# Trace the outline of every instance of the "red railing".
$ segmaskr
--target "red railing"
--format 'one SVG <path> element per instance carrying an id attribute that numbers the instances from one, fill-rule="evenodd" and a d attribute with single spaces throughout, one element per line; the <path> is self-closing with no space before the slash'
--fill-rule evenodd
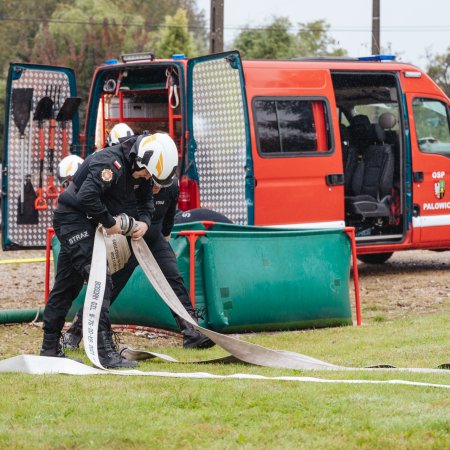
<path id="1" fill-rule="evenodd" d="M 185 230 L 178 232 L 178 236 L 185 236 L 189 242 L 189 255 L 190 263 L 189 272 L 190 296 L 192 305 L 195 309 L 195 248 L 197 239 L 201 236 L 207 235 L 205 230 Z M 344 232 L 349 236 L 351 244 L 352 263 L 355 301 L 356 321 L 357 326 L 361 326 L 362 321 L 361 312 L 358 269 L 356 250 L 355 229 L 352 227 L 345 227 Z M 50 269 L 50 261 L 51 241 L 54 234 L 53 228 L 47 228 L 46 245 L 46 256 L 45 279 L 45 291 L 44 304 L 46 304 L 49 295 Z M 202 221 L 201 223 L 208 229 L 216 223 L 213 221 Z"/>
<path id="2" fill-rule="evenodd" d="M 357 326 L 361 326 L 362 321 L 361 314 L 360 296 L 359 287 L 359 283 L 358 268 L 356 252 L 356 248 L 355 227 L 345 227 L 343 232 L 346 232 L 350 238 L 351 244 L 352 260 L 353 276 L 354 284 L 355 304 L 356 318 Z"/>
<path id="3" fill-rule="evenodd" d="M 361 314 L 358 268 L 356 253 L 355 229 L 352 227 L 345 227 L 344 231 L 349 236 L 351 244 L 352 263 L 355 301 L 356 321 L 357 326 L 361 326 L 362 321 Z M 195 247 L 198 237 L 206 234 L 206 230 L 185 230 L 179 232 L 177 236 L 184 236 L 188 239 L 190 247 L 189 251 L 190 257 L 189 279 L 190 281 L 190 291 L 191 303 L 195 309 Z M 202 221 L 203 225 L 208 228 L 216 222 L 208 221 Z"/>

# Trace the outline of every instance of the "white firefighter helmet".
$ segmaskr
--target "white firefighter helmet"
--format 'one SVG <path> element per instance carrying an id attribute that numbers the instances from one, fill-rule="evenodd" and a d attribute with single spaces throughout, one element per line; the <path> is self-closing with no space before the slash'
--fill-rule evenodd
<path id="1" fill-rule="evenodd" d="M 79 167 L 83 162 L 82 158 L 76 155 L 69 155 L 61 160 L 58 166 L 58 179 L 62 184 L 66 183 L 72 179 Z"/>
<path id="2" fill-rule="evenodd" d="M 118 144 L 120 139 L 127 137 L 133 136 L 134 134 L 133 130 L 126 124 L 124 123 L 117 123 L 111 130 L 107 138 L 107 146 L 110 146 Z"/>
<path id="3" fill-rule="evenodd" d="M 171 184 L 177 168 L 178 162 L 178 151 L 175 143 L 169 135 L 164 133 L 156 133 L 151 135 L 145 135 L 136 143 L 138 146 L 136 158 L 136 163 L 139 168 L 146 168 L 151 175 L 154 182 L 162 186 L 166 186 Z"/>

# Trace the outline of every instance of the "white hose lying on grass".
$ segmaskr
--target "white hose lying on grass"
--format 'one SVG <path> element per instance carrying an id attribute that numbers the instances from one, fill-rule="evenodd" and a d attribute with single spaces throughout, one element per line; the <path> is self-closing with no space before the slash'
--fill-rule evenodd
<path id="1" fill-rule="evenodd" d="M 136 375 L 142 375 L 154 377 L 175 378 L 204 379 L 241 379 L 271 381 L 309 382 L 318 383 L 335 383 L 358 384 L 392 384 L 450 389 L 450 385 L 448 385 L 401 380 L 358 380 L 326 379 L 313 377 L 297 376 L 274 376 L 274 377 L 252 374 L 245 374 L 219 375 L 202 372 L 167 372 L 163 371 L 159 372 L 149 371 L 144 372 L 135 370 L 131 371 L 114 371 L 113 373 L 127 376 Z M 85 365 L 69 358 L 45 357 L 34 355 L 19 355 L 14 357 L 0 361 L 0 373 L 23 373 L 35 375 L 52 374 L 79 375 L 107 375 L 112 372 Z"/>
<path id="2" fill-rule="evenodd" d="M 101 230 L 96 231 L 90 276 L 87 288 L 83 316 L 83 335 L 85 351 L 90 360 L 99 370 L 68 359 L 43 357 L 27 355 L 11 358 L 0 362 L 0 372 L 54 373 L 89 374 L 111 373 L 115 374 L 178 377 L 207 378 L 240 378 L 340 383 L 360 383 L 401 384 L 450 388 L 450 385 L 444 385 L 397 380 L 327 380 L 308 377 L 268 377 L 244 374 L 226 375 L 216 375 L 204 373 L 186 373 L 148 372 L 136 370 L 107 370 L 101 365 L 98 357 L 97 342 L 98 324 L 106 280 L 107 262 L 105 240 Z M 272 350 L 206 329 L 198 325 L 189 315 L 169 285 L 143 238 L 132 242 L 133 251 L 145 274 L 163 300 L 174 312 L 231 354 L 233 359 L 251 364 L 268 367 L 304 370 L 381 371 L 391 370 L 424 373 L 447 373 L 439 369 L 413 368 L 393 368 L 387 369 L 365 368 L 354 368 L 334 365 L 305 355 L 287 351 Z M 142 353 L 147 353 L 152 357 L 161 357 L 167 361 L 177 362 L 173 358 L 155 353 L 133 351 L 141 355 L 135 359 L 144 359 Z M 230 357 L 207 361 L 208 362 L 218 361 L 222 362 L 229 361 Z"/>

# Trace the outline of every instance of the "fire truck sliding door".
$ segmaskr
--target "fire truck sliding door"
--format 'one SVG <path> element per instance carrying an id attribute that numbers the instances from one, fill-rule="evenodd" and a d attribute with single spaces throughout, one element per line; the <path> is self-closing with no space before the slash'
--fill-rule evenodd
<path id="1" fill-rule="evenodd" d="M 277 225 L 294 227 L 344 228 L 344 182 L 340 147 L 333 136 L 331 121 L 333 106 L 326 97 L 300 96 L 300 89 L 292 89 L 292 95 L 256 95 L 264 91 L 256 88 L 252 100 L 252 111 L 256 144 L 256 154 L 254 158 L 255 192 L 255 225 Z M 266 88 L 275 94 L 275 88 Z M 301 78 L 297 85 L 301 86 Z"/>

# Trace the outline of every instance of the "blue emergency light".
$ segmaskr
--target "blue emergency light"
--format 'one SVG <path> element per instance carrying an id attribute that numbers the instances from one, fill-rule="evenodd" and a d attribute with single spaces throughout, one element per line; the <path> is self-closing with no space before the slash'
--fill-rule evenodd
<path id="1" fill-rule="evenodd" d="M 363 61 L 395 61 L 396 58 L 395 55 L 387 55 L 382 54 L 378 55 L 373 55 L 361 57 L 358 57 L 358 60 Z"/>

